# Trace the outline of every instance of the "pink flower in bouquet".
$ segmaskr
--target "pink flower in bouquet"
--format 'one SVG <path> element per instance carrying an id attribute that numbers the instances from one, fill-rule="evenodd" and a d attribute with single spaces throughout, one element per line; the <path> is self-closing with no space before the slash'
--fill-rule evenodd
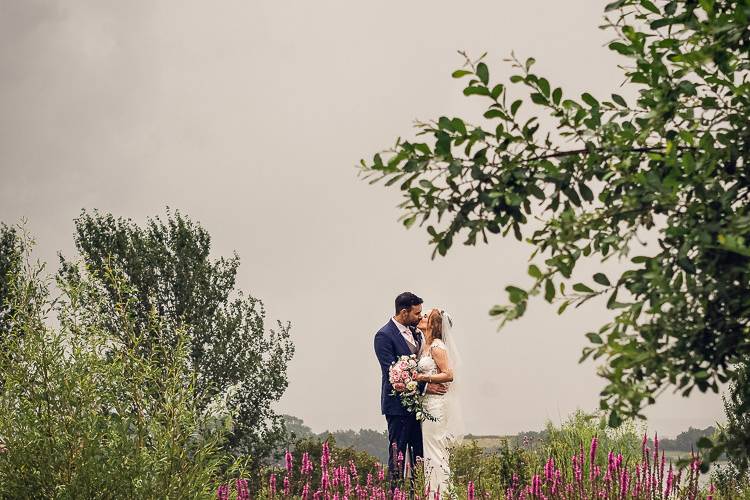
<path id="1" fill-rule="evenodd" d="M 404 391 L 406 387 L 404 383 L 397 383 L 393 385 L 394 389 L 399 392 L 403 392 Z"/>

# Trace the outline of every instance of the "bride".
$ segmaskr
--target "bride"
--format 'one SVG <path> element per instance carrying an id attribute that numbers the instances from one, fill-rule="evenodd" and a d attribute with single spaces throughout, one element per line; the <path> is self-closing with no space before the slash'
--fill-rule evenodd
<path id="1" fill-rule="evenodd" d="M 449 446 L 460 441 L 463 437 L 463 421 L 458 396 L 458 385 L 454 379 L 458 374 L 460 359 L 451 334 L 452 320 L 444 310 L 433 309 L 424 315 L 418 326 L 424 335 L 425 341 L 420 355 L 418 380 L 430 383 L 442 383 L 448 385 L 448 392 L 444 395 L 425 395 L 424 408 L 436 421 L 426 420 L 422 422 L 423 443 L 426 479 L 432 492 L 438 492 L 447 499 L 450 475 L 449 460 Z"/>

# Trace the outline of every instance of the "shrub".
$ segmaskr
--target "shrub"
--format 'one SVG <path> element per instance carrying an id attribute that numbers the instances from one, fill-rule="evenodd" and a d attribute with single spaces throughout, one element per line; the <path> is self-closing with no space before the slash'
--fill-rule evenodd
<path id="1" fill-rule="evenodd" d="M 227 429 L 225 425 L 213 425 L 217 419 L 224 424 L 230 421 L 221 416 L 200 413 L 196 408 L 185 333 L 152 316 L 147 329 L 150 336 L 170 339 L 170 348 L 163 343 L 142 343 L 143 334 L 133 328 L 130 304 L 132 292 L 114 270 L 99 278 L 118 291 L 119 301 L 106 300 L 100 281 L 83 279 L 74 284 L 61 282 L 60 297 L 51 298 L 49 279 L 44 276 L 42 266 L 30 266 L 27 254 L 24 268 L 9 277 L 14 317 L 0 354 L 0 433 L 5 449 L 0 455 L 0 498 L 213 498 L 216 480 L 225 471 L 237 475 L 241 463 L 231 461 L 219 449 Z M 114 330 L 121 332 L 117 337 L 109 333 Z"/>

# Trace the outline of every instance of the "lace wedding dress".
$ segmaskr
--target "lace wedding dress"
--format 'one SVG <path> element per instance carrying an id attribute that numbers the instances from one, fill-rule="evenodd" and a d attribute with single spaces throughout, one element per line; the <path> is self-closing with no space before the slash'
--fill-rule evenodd
<path id="1" fill-rule="evenodd" d="M 454 439 L 448 423 L 449 412 L 447 406 L 447 400 L 445 396 L 426 394 L 424 402 L 424 409 L 438 421 L 432 421 L 425 419 L 422 423 L 423 446 L 425 465 L 425 475 L 430 487 L 431 492 L 439 491 L 442 498 L 447 498 L 447 492 L 450 476 L 448 447 Z M 418 364 L 420 372 L 430 375 L 438 374 L 438 368 L 432 356 L 432 350 L 437 349 L 447 349 L 442 340 L 434 339 L 429 349 L 420 357 Z"/>

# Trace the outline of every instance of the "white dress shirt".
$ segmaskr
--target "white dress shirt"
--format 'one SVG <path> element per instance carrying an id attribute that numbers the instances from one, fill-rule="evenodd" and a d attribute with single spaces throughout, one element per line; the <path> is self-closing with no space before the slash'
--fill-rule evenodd
<path id="1" fill-rule="evenodd" d="M 416 348 L 418 345 L 414 337 L 409 328 L 401 324 L 393 318 L 392 319 L 393 322 L 399 330 L 404 338 L 410 345 Z"/>

